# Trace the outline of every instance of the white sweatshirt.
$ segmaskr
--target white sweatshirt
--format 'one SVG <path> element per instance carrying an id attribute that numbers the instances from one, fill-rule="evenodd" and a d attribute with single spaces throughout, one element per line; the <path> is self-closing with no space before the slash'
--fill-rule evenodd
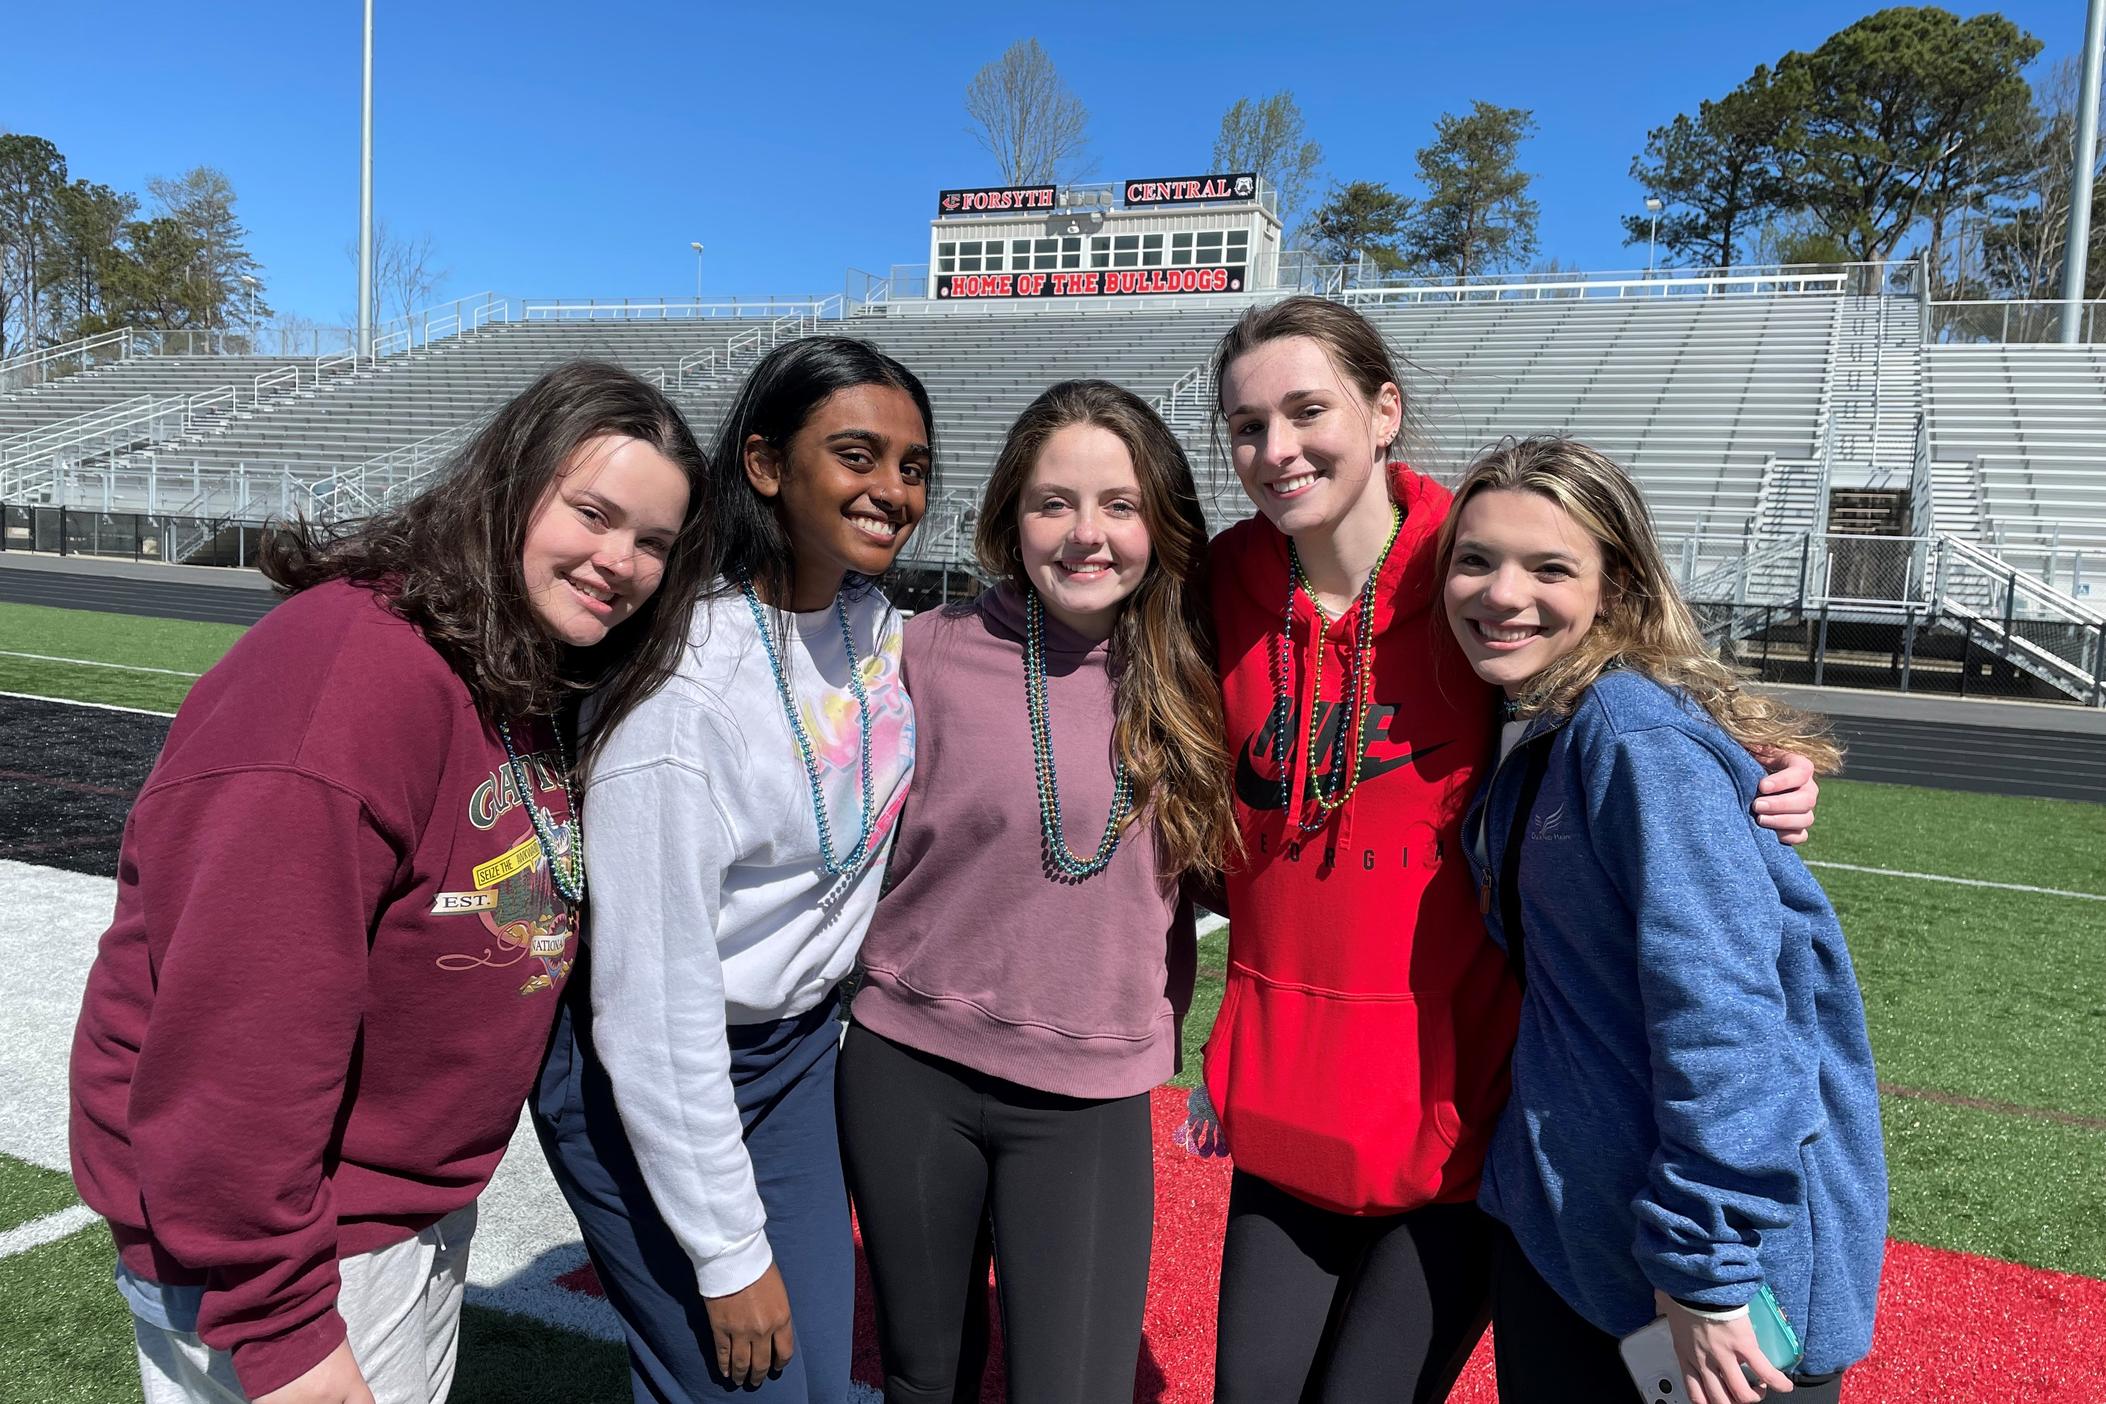
<path id="1" fill-rule="evenodd" d="M 700 1293 L 719 1297 L 751 1285 L 773 1260 L 731 1083 L 726 1026 L 791 1018 L 816 1006 L 851 968 L 872 914 L 913 762 L 914 716 L 900 680 L 900 618 L 881 593 L 869 589 L 845 602 L 870 711 L 873 830 L 861 868 L 833 879 L 822 868 L 811 786 L 748 603 L 737 591 L 699 605 L 689 645 L 675 678 L 616 726 L 596 759 L 583 802 L 590 906 L 586 931 L 596 1050 L 607 1068 L 623 1125 L 656 1207 L 694 1264 Z M 839 621 L 833 608 L 791 616 L 785 664 L 822 785 L 836 859 L 854 851 L 862 820 L 858 717 Z"/>

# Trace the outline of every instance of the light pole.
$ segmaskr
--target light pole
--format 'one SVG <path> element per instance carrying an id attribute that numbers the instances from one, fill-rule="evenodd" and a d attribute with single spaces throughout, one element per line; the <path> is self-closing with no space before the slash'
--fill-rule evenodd
<path id="1" fill-rule="evenodd" d="M 696 241 L 691 241 L 690 246 L 695 255 L 695 295 L 698 308 L 701 301 L 702 260 L 704 249 L 704 243 Z"/>
<path id="2" fill-rule="evenodd" d="M 2079 341 L 2086 277 L 2096 140 L 2099 122 L 2099 98 L 2102 44 L 2106 44 L 2106 0 L 2089 0 L 2077 128 L 2075 137 L 2062 295 L 2063 313 L 2059 341 L 2070 345 Z"/>
<path id="3" fill-rule="evenodd" d="M 1664 206 L 1662 201 L 1656 196 L 1648 195 L 1644 201 L 1644 206 L 1651 216 L 1651 223 L 1649 235 L 1648 272 L 1650 274 L 1655 270 L 1657 230 L 1659 216 Z"/>
<path id="4" fill-rule="evenodd" d="M 373 0 L 364 0 L 362 92 L 362 128 L 360 178 L 359 271 L 358 306 L 355 352 L 360 359 L 370 360 L 372 349 L 373 227 L 372 214 L 373 116 L 372 81 L 373 57 Z"/>

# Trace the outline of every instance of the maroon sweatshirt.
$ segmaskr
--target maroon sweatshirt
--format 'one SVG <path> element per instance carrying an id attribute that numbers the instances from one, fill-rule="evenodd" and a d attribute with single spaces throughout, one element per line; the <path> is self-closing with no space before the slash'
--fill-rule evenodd
<path id="1" fill-rule="evenodd" d="M 203 1285 L 199 1334 L 231 1354 L 243 1387 L 253 1396 L 289 1383 L 341 1343 L 337 1260 L 405 1239 L 475 1198 L 501 1158 L 538 1065 L 577 945 L 573 918 L 554 888 L 498 738 L 440 655 L 366 589 L 340 582 L 308 589 L 268 614 L 190 693 L 125 827 L 116 910 L 89 977 L 72 1056 L 71 1162 L 82 1199 L 109 1220 L 125 1265 L 157 1283 Z M 513 727 L 537 802 L 559 823 L 568 815 L 548 729 Z"/>
<path id="2" fill-rule="evenodd" d="M 1145 816 L 1129 825 L 1108 867 L 1080 883 L 1049 873 L 1044 861 L 1023 661 L 1024 603 L 1006 584 L 981 594 L 974 602 L 916 616 L 905 627 L 902 673 L 916 710 L 915 771 L 880 901 L 861 950 L 864 981 L 853 1002 L 853 1018 L 890 1040 L 1028 1087 L 1084 1099 L 1122 1097 L 1146 1091 L 1176 1071 L 1179 1020 L 1190 1002 L 1195 952 L 1191 909 L 1158 867 L 1155 836 Z M 1047 701 L 1068 847 L 1088 856 L 1102 836 L 1113 796 L 1113 691 L 1106 643 L 1093 643 L 1046 617 Z"/>

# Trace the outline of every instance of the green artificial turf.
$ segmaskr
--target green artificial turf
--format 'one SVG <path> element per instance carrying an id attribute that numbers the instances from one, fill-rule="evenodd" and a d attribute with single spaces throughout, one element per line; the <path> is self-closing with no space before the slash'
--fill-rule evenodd
<path id="1" fill-rule="evenodd" d="M 0 636 L 8 650 L 201 673 L 212 666 L 247 631 L 242 626 L 7 603 L 0 603 Z"/>
<path id="2" fill-rule="evenodd" d="M 77 1201 L 70 1176 L 0 1154 L 0 1232 L 68 1208 Z"/>
<path id="3" fill-rule="evenodd" d="M 1879 1073 L 1886 1082 L 2091 1117 L 2106 1117 L 2106 1078 L 2101 1078 L 2099 1052 L 2106 1049 L 2106 904 L 1829 870 L 1819 873 L 1841 919 L 1857 966 Z"/>
<path id="4" fill-rule="evenodd" d="M 129 1312 L 110 1280 L 115 1252 L 107 1228 L 100 1223 L 66 1238 L 0 1260 L 0 1404 L 110 1404 L 141 1398 Z"/>
<path id="5" fill-rule="evenodd" d="M 0 603 L 0 681 L 0 691 L 161 711 L 175 711 L 195 680 L 185 674 L 203 673 L 246 631 L 238 626 Z M 136 672 L 87 665 L 99 662 L 173 671 L 165 673 Z M 6 655 L 19 653 L 85 662 L 61 663 Z"/>
<path id="6" fill-rule="evenodd" d="M 2106 1279 L 2106 1133 L 2093 1129 L 1890 1096 L 1882 1101 L 1891 1186 L 1891 1234 L 1904 1240 L 2098 1278 Z"/>
<path id="7" fill-rule="evenodd" d="M 1806 859 L 2106 895 L 2106 805 L 2052 799 L 1970 794 L 1907 786 L 1834 780 L 1823 783 L 1812 840 L 1800 850 Z M 2106 906 L 2096 906 L 2088 917 L 2076 913 L 2072 919 L 2092 922 L 2094 930 L 2106 931 Z M 1825 883 L 1831 871 L 1815 868 Z"/>
<path id="8" fill-rule="evenodd" d="M 179 707 L 194 679 L 58 664 L 0 656 L 0 692 L 171 713 Z"/>
<path id="9" fill-rule="evenodd" d="M 1200 940 L 1193 1002 L 1182 1028 L 1182 1061 L 1180 1070 L 1171 1080 L 1172 1085 L 1189 1088 L 1199 1084 L 1204 1044 L 1218 1012 L 1225 988 L 1226 957 L 1228 932 L 1224 929 Z"/>
<path id="10" fill-rule="evenodd" d="M 115 1251 L 106 1228 L 99 1223 L 58 1241 L 0 1260 L 0 1404 L 103 1404 L 140 1398 L 129 1314 L 110 1280 Z M 623 1348 L 489 1308 L 464 1306 L 458 1373 L 451 1397 L 455 1404 L 614 1404 L 627 1398 L 627 1362 Z M 22 1162 L 0 1159 L 0 1183 L 15 1204 Z"/>

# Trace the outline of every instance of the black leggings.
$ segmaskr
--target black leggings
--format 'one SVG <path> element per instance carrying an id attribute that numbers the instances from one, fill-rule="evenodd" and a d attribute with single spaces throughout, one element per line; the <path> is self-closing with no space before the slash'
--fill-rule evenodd
<path id="1" fill-rule="evenodd" d="M 851 1022 L 836 1079 L 843 1154 L 873 1283 L 887 1404 L 977 1403 L 986 1349 L 984 1309 L 990 1226 L 1011 1404 L 1100 1404 L 1133 1396 L 1146 1293 L 1153 1212 L 1151 1125 L 1146 1094 L 1110 1100 L 1078 1099 L 1032 1090 L 902 1046 Z"/>
<path id="2" fill-rule="evenodd" d="M 1497 1242 L 1494 1302 L 1494 1346 L 1500 1404 L 1567 1404 L 1574 1400 L 1637 1398 L 1620 1353 L 1618 1340 L 1581 1317 L 1541 1278 L 1504 1224 L 1495 1226 Z M 1794 1376 L 1794 1391 L 1769 1397 L 1780 1404 L 1834 1404 L 1840 1397 L 1841 1373 L 1820 1377 Z"/>
<path id="3" fill-rule="evenodd" d="M 1359 1217 L 1319 1209 L 1254 1176 L 1238 1171 L 1232 1181 L 1221 1285 L 1214 1398 L 1217 1404 L 1356 1404 L 1373 1400 L 1436 1404 L 1445 1399 L 1487 1324 L 1490 1306 L 1492 1221 L 1472 1204 L 1436 1204 L 1393 1216 Z"/>

